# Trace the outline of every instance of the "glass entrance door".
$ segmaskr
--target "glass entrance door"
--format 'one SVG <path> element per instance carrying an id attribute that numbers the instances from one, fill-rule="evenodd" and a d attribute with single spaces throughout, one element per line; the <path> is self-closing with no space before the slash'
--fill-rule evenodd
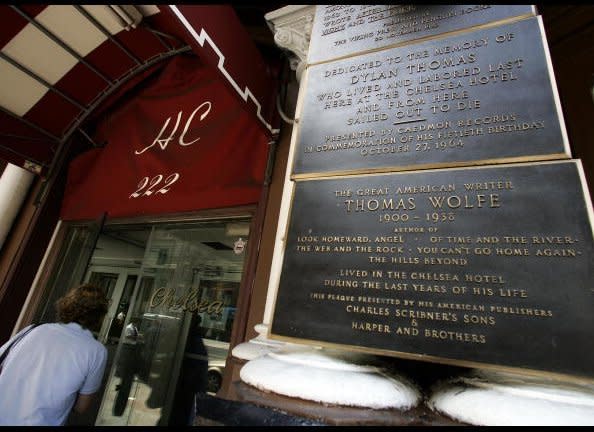
<path id="1" fill-rule="evenodd" d="M 106 371 L 105 385 L 96 414 L 95 425 L 186 425 L 190 417 L 194 392 L 200 391 L 216 392 L 221 381 L 229 345 L 248 238 L 248 219 L 211 222 L 105 227 L 97 244 L 86 279 L 111 287 L 111 305 L 98 337 L 112 353 L 113 360 Z"/>
<path id="2" fill-rule="evenodd" d="M 186 425 L 191 412 L 193 395 L 197 391 L 216 393 L 222 381 L 243 270 L 249 235 L 249 218 L 229 218 L 225 220 L 177 223 L 139 224 L 73 225 L 66 230 L 65 239 L 57 253 L 58 257 L 34 314 L 34 321 L 41 323 L 55 321 L 54 303 L 72 287 L 83 282 L 91 282 L 103 286 L 110 298 L 110 305 L 100 331 L 93 335 L 108 348 L 108 363 L 96 404 L 91 411 L 81 416 L 73 413 L 68 420 L 67 425 Z"/>

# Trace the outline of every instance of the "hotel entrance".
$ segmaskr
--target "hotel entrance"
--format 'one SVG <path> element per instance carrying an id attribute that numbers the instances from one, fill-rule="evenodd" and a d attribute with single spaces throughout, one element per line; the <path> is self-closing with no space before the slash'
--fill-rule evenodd
<path id="1" fill-rule="evenodd" d="M 109 356 L 103 384 L 95 408 L 83 419 L 72 416 L 68 424 L 92 424 L 104 426 L 161 425 L 185 425 L 193 415 L 193 394 L 199 391 L 215 394 L 221 385 L 242 277 L 249 233 L 249 218 L 231 218 L 208 221 L 143 224 L 106 224 L 100 230 L 91 226 L 73 226 L 67 229 L 43 307 L 39 310 L 37 322 L 46 322 L 55 320 L 53 305 L 55 300 L 78 281 L 91 282 L 104 287 L 110 299 L 110 306 L 101 329 L 95 335 L 108 349 Z"/>

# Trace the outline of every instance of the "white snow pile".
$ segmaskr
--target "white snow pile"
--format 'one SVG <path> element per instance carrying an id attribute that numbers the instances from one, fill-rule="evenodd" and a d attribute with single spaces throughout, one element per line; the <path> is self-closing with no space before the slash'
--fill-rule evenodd
<path id="1" fill-rule="evenodd" d="M 394 374 L 390 375 L 383 369 L 372 365 L 356 364 L 366 358 L 349 353 L 342 353 L 321 349 L 292 346 L 255 358 L 244 365 L 240 372 L 240 377 L 244 382 L 261 390 L 331 405 L 354 406 L 378 409 L 388 409 L 393 408 L 405 410 L 416 406 L 421 400 L 420 390 L 407 379 Z"/>
<path id="2" fill-rule="evenodd" d="M 237 358 L 244 360 L 252 360 L 259 357 L 263 356 L 269 353 L 277 350 L 283 347 L 285 345 L 280 345 L 276 346 L 271 344 L 259 343 L 254 340 L 244 343 L 242 343 L 234 347 L 232 351 L 232 355 Z"/>
<path id="3" fill-rule="evenodd" d="M 427 403 L 431 408 L 460 421 L 479 426 L 579 426 L 594 425 L 594 389 L 591 385 L 554 382 L 546 379 L 482 371 L 475 371 L 472 375 L 444 381 L 435 386 Z"/>

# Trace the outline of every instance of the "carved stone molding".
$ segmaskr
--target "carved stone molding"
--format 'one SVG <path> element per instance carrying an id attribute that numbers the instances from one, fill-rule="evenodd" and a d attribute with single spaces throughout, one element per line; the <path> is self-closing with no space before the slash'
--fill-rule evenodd
<path id="1" fill-rule="evenodd" d="M 275 42 L 278 46 L 291 52 L 289 56 L 291 69 L 295 70 L 298 81 L 307 65 L 307 57 L 315 10 L 315 5 L 289 5 L 271 12 L 265 15 L 265 19 L 274 34 L 274 38 Z"/>

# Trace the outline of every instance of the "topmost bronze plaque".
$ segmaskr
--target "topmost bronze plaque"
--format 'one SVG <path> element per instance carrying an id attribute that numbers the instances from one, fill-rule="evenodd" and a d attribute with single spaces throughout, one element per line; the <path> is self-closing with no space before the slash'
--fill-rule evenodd
<path id="1" fill-rule="evenodd" d="M 570 153 L 541 17 L 532 17 L 505 24 L 441 38 L 429 40 L 309 66 L 305 77 L 292 172 L 293 178 L 309 178 L 323 176 L 516 162 L 568 158 Z"/>
<path id="2" fill-rule="evenodd" d="M 535 15 L 535 7 L 528 5 L 325 5 L 317 5 L 308 58 L 308 63 L 312 64 L 405 42 L 489 23 L 517 16 Z"/>

